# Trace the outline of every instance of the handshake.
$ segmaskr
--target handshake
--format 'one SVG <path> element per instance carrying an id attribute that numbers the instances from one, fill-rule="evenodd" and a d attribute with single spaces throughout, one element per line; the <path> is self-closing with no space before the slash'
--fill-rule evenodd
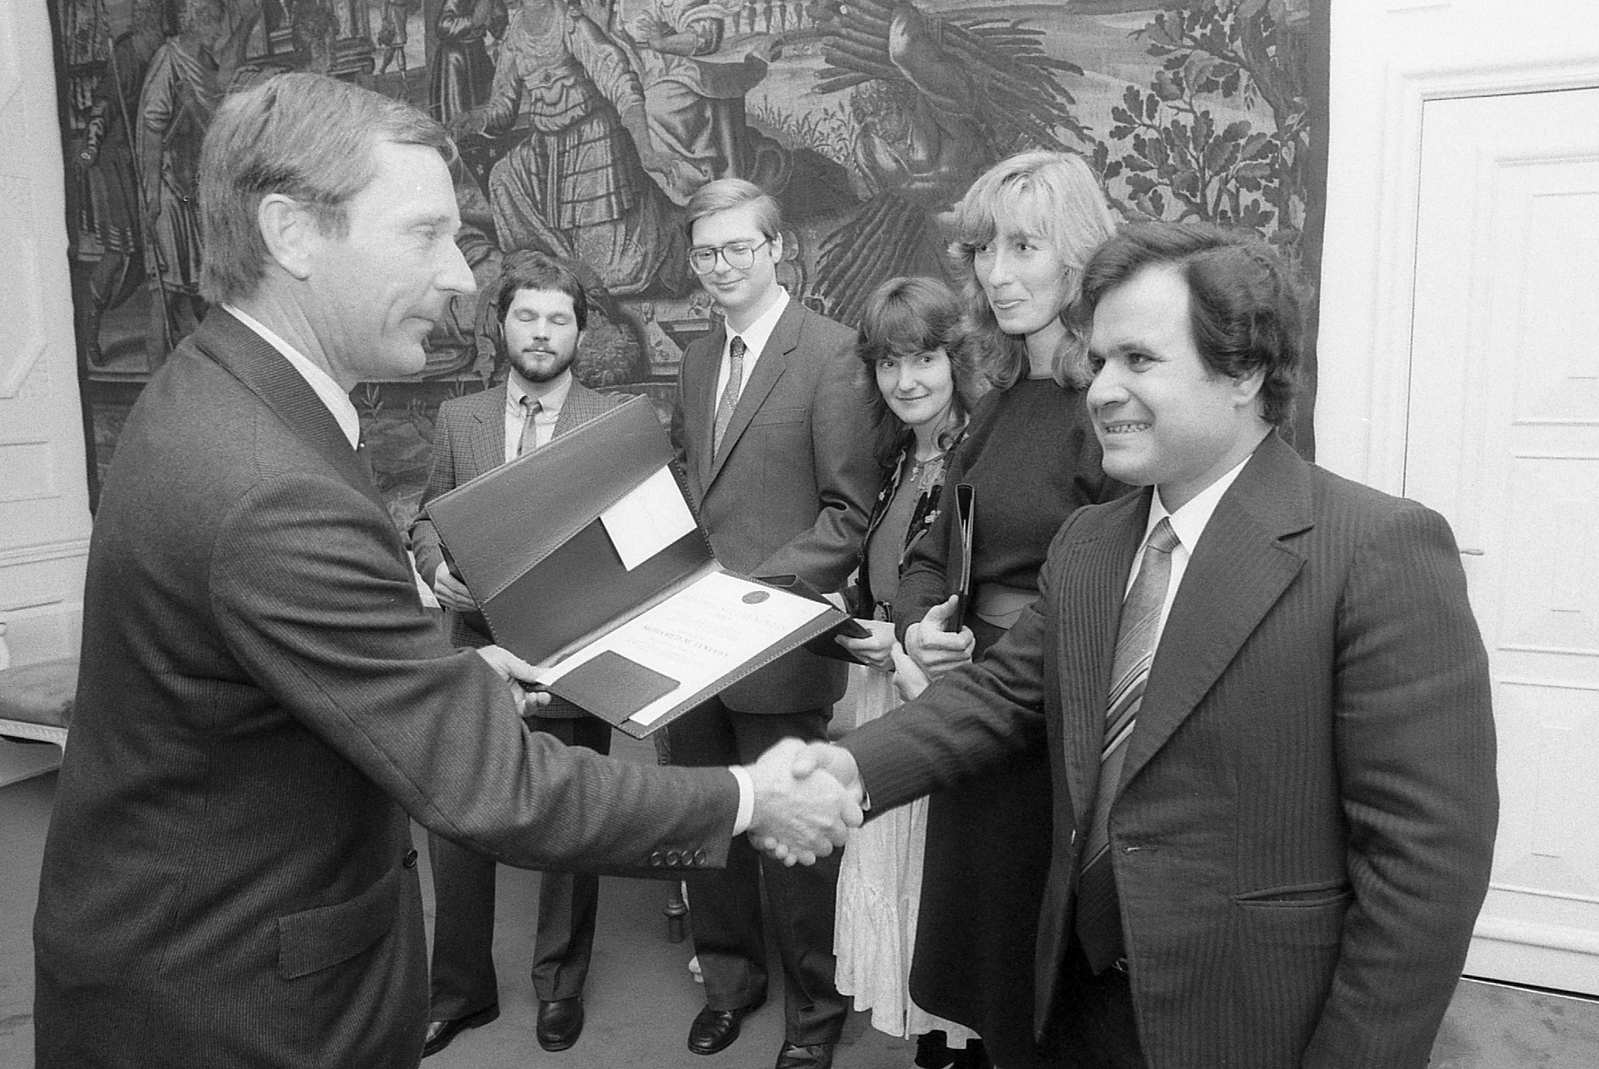
<path id="1" fill-rule="evenodd" d="M 754 787 L 754 811 L 747 833 L 756 848 L 789 866 L 799 863 L 809 865 L 844 844 L 849 828 L 859 827 L 863 820 L 863 790 L 853 756 L 843 748 L 822 742 L 805 743 L 791 737 L 772 746 L 752 765 L 746 766 Z"/>

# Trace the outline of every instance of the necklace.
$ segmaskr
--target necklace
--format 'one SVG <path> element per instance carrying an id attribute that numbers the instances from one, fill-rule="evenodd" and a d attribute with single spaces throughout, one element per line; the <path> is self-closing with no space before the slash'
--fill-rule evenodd
<path id="1" fill-rule="evenodd" d="M 945 452 L 941 451 L 923 459 L 917 459 L 913 453 L 910 457 L 911 464 L 907 477 L 907 481 L 915 484 L 919 492 L 925 492 L 941 473 Z"/>

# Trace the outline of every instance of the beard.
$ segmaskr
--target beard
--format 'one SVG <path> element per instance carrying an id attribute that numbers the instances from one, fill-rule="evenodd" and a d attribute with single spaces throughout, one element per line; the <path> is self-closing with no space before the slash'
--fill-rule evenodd
<path id="1" fill-rule="evenodd" d="M 553 349 L 525 349 L 509 354 L 510 365 L 529 383 L 541 384 L 553 381 L 569 369 L 575 359 L 575 349 L 563 352 Z"/>

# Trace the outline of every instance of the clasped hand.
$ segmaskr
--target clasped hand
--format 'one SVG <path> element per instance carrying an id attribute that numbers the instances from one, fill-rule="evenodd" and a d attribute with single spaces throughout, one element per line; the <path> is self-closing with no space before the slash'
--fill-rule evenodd
<path id="1" fill-rule="evenodd" d="M 838 645 L 852 654 L 861 663 L 880 670 L 891 671 L 894 667 L 892 654 L 895 646 L 894 625 L 891 621 L 868 620 L 856 620 L 868 632 L 865 637 L 852 637 L 840 634 L 834 639 Z"/>
<path id="2" fill-rule="evenodd" d="M 822 743 L 807 744 L 794 737 L 776 743 L 747 769 L 755 786 L 754 811 L 748 834 L 752 843 L 760 850 L 790 866 L 799 863 L 809 865 L 844 844 L 849 829 L 862 824 L 862 790 L 852 755 L 842 749 Z"/>

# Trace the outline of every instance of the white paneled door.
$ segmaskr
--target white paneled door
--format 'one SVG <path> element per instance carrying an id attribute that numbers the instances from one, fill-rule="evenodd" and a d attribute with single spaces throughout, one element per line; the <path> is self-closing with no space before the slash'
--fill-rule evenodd
<path id="1" fill-rule="evenodd" d="M 1599 88 L 1429 100 L 1424 104 L 1404 492 L 1443 511 L 1455 527 L 1493 670 L 1502 812 L 1493 879 L 1466 970 L 1469 975 L 1599 994 Z"/>

